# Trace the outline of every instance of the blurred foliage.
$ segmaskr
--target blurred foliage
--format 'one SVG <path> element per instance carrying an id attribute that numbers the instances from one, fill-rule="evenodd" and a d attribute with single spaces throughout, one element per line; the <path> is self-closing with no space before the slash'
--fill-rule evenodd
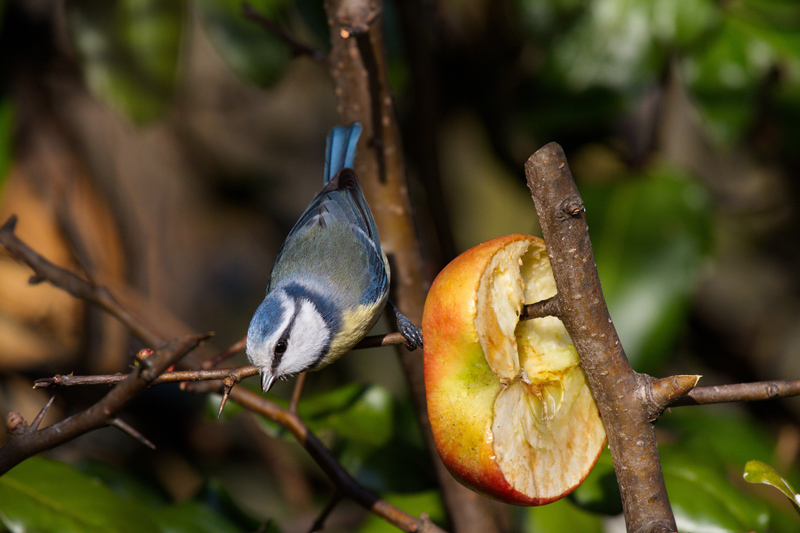
<path id="1" fill-rule="evenodd" d="M 726 476 L 724 468 L 719 459 L 707 451 L 697 450 L 686 451 L 673 446 L 660 446 L 660 454 L 665 481 L 679 530 L 694 533 L 705 531 L 711 526 L 716 530 L 729 532 L 746 531 L 763 532 L 768 530 L 769 514 L 766 504 L 753 500 L 750 496 L 737 489 Z"/>
<path id="2" fill-rule="evenodd" d="M 134 487 L 118 473 L 106 472 L 123 490 L 117 491 L 67 465 L 41 458 L 31 458 L 16 467 L 0 478 L 0 520 L 8 531 L 35 531 L 43 533 L 124 532 L 189 532 L 220 533 L 241 531 L 241 526 L 202 501 L 189 501 L 177 504 L 167 504 L 149 489 L 139 486 Z M 252 519 L 248 525 L 252 527 L 257 525 Z"/>
<path id="3" fill-rule="evenodd" d="M 263 87 L 268 87 L 278 80 L 290 58 L 288 47 L 279 37 L 243 15 L 243 2 L 235 0 L 198 0 L 197 4 L 210 37 L 227 64 L 239 75 Z M 278 24 L 282 21 L 281 13 L 291 3 L 287 0 L 260 0 L 249 2 L 252 9 Z"/>
<path id="4" fill-rule="evenodd" d="M 445 213 L 456 251 L 505 233 L 536 233 L 536 221 L 522 175 L 523 162 L 537 147 L 556 140 L 565 148 L 585 203 L 599 273 L 615 325 L 635 369 L 659 376 L 674 372 L 704 374 L 702 383 L 796 377 L 800 253 L 797 221 L 800 125 L 800 4 L 792 0 L 505 0 L 440 0 L 434 3 L 387 1 L 383 13 L 390 74 L 406 145 L 411 190 L 434 275 L 449 232 L 427 220 L 427 212 Z M 4 83 L 0 109 L 0 213 L 20 212 L 20 232 L 30 231 L 31 244 L 59 264 L 77 264 L 91 276 L 98 272 L 86 252 L 79 228 L 109 226 L 62 202 L 73 194 L 90 194 L 68 172 L 91 174 L 92 194 L 105 199 L 120 231 L 115 244 L 127 254 L 124 295 L 159 326 L 218 331 L 222 347 L 240 338 L 265 286 L 270 263 L 293 219 L 287 214 L 319 188 L 325 133 L 335 118 L 336 99 L 322 63 L 293 59 L 287 42 L 244 14 L 236 0 L 80 0 L 65 3 L 65 16 L 20 1 L 2 2 Z M 59 458 L 96 457 L 76 468 L 44 459 L 30 459 L 0 479 L 0 522 L 7 531 L 251 531 L 270 518 L 269 532 L 306 530 L 330 496 L 330 485 L 285 430 L 229 404 L 217 422 L 218 395 L 201 407 L 180 393 L 135 401 L 129 413 L 159 444 L 159 452 L 145 452 L 100 433 L 71 444 Z M 681 531 L 796 532 L 797 516 L 786 502 L 740 480 L 745 463 L 754 459 L 777 467 L 763 478 L 798 486 L 798 411 L 778 402 L 749 408 L 681 407 L 664 414 L 659 423 L 664 473 Z M 300 415 L 355 478 L 406 511 L 446 525 L 447 517 L 398 364 L 351 355 L 313 378 L 299 405 Z M 138 345 L 100 336 L 97 315 L 38 298 L 38 311 L 20 269 L 0 277 L 0 335 L 25 341 L 26 348 L 7 349 L 2 387 L 6 410 L 36 413 L 43 398 L 30 394 L 30 376 L 92 368 L 91 353 L 136 353 Z M 514 531 L 608 531 L 619 525 L 621 505 L 609 453 L 605 452 L 584 484 L 559 503 L 509 512 Z M 324 51 L 329 45 L 322 0 L 253 0 L 249 5 L 298 41 Z M 393 529 L 375 516 L 336 508 L 328 530 L 372 532 Z M 71 340 L 69 352 L 56 359 L 51 344 L 27 341 L 53 329 L 60 315 Z M 97 391 L 63 392 L 67 412 L 96 399 Z M 197 480 L 184 495 L 165 478 Z M 286 407 L 289 388 L 278 385 L 270 398 Z M 42 218 L 49 229 L 46 240 L 28 218 Z M 89 96 L 75 97 L 77 72 Z M 432 191 L 441 185 L 441 205 Z"/>
<path id="5" fill-rule="evenodd" d="M 581 509 L 597 514 L 618 515 L 623 511 L 622 503 L 610 453 L 607 447 L 600 456 L 591 472 L 580 486 L 569 495 L 570 500 Z"/>
<path id="6" fill-rule="evenodd" d="M 136 123 L 147 122 L 163 115 L 173 94 L 177 78 L 178 61 L 182 37 L 186 3 L 180 1 L 162 0 L 124 0 L 116 2 L 97 2 L 89 0 L 80 0 L 67 4 L 70 31 L 75 48 L 81 57 L 84 79 L 93 92 L 117 110 L 125 114 Z"/>
<path id="7" fill-rule="evenodd" d="M 689 177 L 678 169 L 654 165 L 641 174 L 612 185 L 583 187 L 582 194 L 587 210 L 587 222 L 592 231 L 592 243 L 605 297 L 627 355 L 633 367 L 641 372 L 655 372 L 675 349 L 675 341 L 685 325 L 693 290 L 711 246 L 711 208 L 707 192 Z"/>
<path id="8" fill-rule="evenodd" d="M 416 492 L 433 487 L 430 463 L 424 449 L 419 429 L 413 418 L 413 412 L 408 404 L 400 406 L 386 390 L 377 386 L 366 386 L 353 383 L 307 397 L 298 405 L 298 413 L 312 431 L 332 449 L 341 465 L 364 485 L 377 492 L 391 491 L 398 493 Z M 292 438 L 284 428 L 264 418 L 259 418 L 260 426 L 270 435 Z M 288 402 L 276 398 L 275 402 L 288 408 Z"/>
<path id="9" fill-rule="evenodd" d="M 438 524 L 445 524 L 445 511 L 439 492 L 434 490 L 422 492 L 406 494 L 399 494 L 387 493 L 383 494 L 384 499 L 391 504 L 412 514 L 419 516 L 427 514 L 431 521 Z M 358 531 L 358 533 L 388 533 L 397 531 L 397 528 L 380 519 L 375 516 L 371 516 L 366 519 L 363 525 Z"/>

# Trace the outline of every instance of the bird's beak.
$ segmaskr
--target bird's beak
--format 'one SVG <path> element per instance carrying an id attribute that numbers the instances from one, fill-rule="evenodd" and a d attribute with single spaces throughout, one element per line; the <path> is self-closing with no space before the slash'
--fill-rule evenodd
<path id="1" fill-rule="evenodd" d="M 267 370 L 265 369 L 261 371 L 261 381 L 262 389 L 263 393 L 267 393 L 272 386 L 275 380 L 275 376 L 274 376 Z"/>

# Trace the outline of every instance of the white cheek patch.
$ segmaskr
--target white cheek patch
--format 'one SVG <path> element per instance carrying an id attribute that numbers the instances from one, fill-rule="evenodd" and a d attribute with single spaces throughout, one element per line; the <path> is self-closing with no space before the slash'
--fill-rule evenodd
<path id="1" fill-rule="evenodd" d="M 321 361 L 323 353 L 331 337 L 331 333 L 326 323 L 313 304 L 305 299 L 299 303 L 300 307 L 288 334 L 287 343 L 288 347 L 286 352 L 282 355 L 276 374 L 281 375 L 293 374 L 313 367 Z"/>
<path id="2" fill-rule="evenodd" d="M 295 313 L 295 302 L 281 289 L 271 294 L 272 298 L 264 303 L 274 305 L 279 305 L 281 309 L 279 323 L 267 325 L 262 323 L 252 323 L 248 332 L 247 345 L 247 356 L 252 364 L 261 368 L 271 369 L 273 361 L 273 352 L 275 344 L 291 321 Z M 266 337 L 262 337 L 263 333 L 256 328 L 268 327 L 270 332 Z"/>

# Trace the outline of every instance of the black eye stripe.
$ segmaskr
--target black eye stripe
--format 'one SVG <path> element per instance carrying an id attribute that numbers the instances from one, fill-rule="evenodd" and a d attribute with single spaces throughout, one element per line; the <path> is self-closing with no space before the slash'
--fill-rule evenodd
<path id="1" fill-rule="evenodd" d="M 288 340 L 290 333 L 299 314 L 302 305 L 298 305 L 299 301 L 295 298 L 293 298 L 295 306 L 292 317 L 280 336 L 273 349 L 272 370 L 276 372 L 282 360 L 282 358 L 288 348 Z M 282 348 L 279 350 L 279 346 Z"/>
<path id="2" fill-rule="evenodd" d="M 280 355 L 286 352 L 288 345 L 287 340 L 283 338 L 282 338 L 277 341 L 277 342 L 274 348 L 274 350 L 275 354 Z"/>

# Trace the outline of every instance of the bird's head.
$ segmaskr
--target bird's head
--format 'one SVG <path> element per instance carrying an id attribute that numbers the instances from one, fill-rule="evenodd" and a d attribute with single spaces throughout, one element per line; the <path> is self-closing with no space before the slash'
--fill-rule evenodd
<path id="1" fill-rule="evenodd" d="M 334 315 L 328 302 L 297 283 L 272 289 L 256 311 L 251 321 L 247 336 L 247 355 L 251 363 L 260 369 L 262 390 L 266 393 L 271 387 L 276 379 L 281 379 L 318 366 L 322 361 L 327 352 L 334 334 L 334 324 L 330 317 Z"/>

